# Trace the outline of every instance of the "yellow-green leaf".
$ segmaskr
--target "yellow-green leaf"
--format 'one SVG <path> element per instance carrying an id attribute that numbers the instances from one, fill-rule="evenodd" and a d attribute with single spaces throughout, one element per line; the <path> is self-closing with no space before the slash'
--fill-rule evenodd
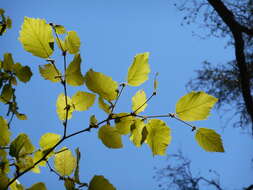
<path id="1" fill-rule="evenodd" d="M 8 124 L 6 120 L 1 116 L 0 117 L 0 146 L 4 146 L 8 145 L 10 141 L 10 137 L 11 133 L 8 128 Z"/>
<path id="2" fill-rule="evenodd" d="M 104 145 L 108 147 L 109 148 L 121 148 L 123 147 L 120 133 L 118 132 L 116 128 L 112 127 L 109 125 L 105 125 L 100 128 L 99 127 L 98 136 L 100 138 Z"/>
<path id="3" fill-rule="evenodd" d="M 21 113 L 15 112 L 16 117 L 20 120 L 27 120 L 27 116 L 26 115 Z"/>
<path id="4" fill-rule="evenodd" d="M 102 110 L 109 114 L 110 112 L 110 108 L 111 110 L 110 105 L 106 104 L 101 96 L 100 96 L 98 100 L 99 106 Z"/>
<path id="5" fill-rule="evenodd" d="M 75 182 L 72 180 L 68 178 L 65 178 L 64 181 L 64 185 L 66 190 L 76 190 L 75 186 Z"/>
<path id="6" fill-rule="evenodd" d="M 52 55 L 53 51 L 54 38 L 52 33 L 52 29 L 50 25 L 46 23 L 47 22 L 43 19 L 38 19 L 26 17 L 25 16 L 24 21 L 19 34 L 19 39 L 22 44 L 24 49 L 29 52 L 36 56 L 43 58 L 47 58 Z"/>
<path id="7" fill-rule="evenodd" d="M 145 125 L 144 121 L 138 118 L 134 122 L 131 126 L 131 134 L 130 139 L 136 147 L 140 147 L 142 144 L 144 140 L 143 139 L 143 130 L 145 126 Z"/>
<path id="8" fill-rule="evenodd" d="M 65 30 L 64 26 L 60 25 L 55 25 L 54 28 L 57 34 L 65 34 L 66 32 L 66 28 Z"/>
<path id="9" fill-rule="evenodd" d="M 60 81 L 61 74 L 59 70 L 51 64 L 46 64 L 42 66 L 39 66 L 39 71 L 41 75 L 45 80 L 49 80 L 53 82 L 60 82 L 61 80 Z"/>
<path id="10" fill-rule="evenodd" d="M 38 183 L 37 183 L 33 185 L 29 188 L 26 190 L 47 190 L 47 189 L 44 183 L 40 182 Z"/>
<path id="11" fill-rule="evenodd" d="M 217 134 L 214 130 L 206 128 L 198 128 L 195 135 L 195 138 L 199 145 L 200 146 L 205 150 L 209 152 L 224 152 L 223 143 L 222 145 L 222 140 L 219 134 Z"/>
<path id="12" fill-rule="evenodd" d="M 29 81 L 32 75 L 32 73 L 30 67 L 26 66 L 23 67 L 22 65 L 20 69 L 15 71 L 15 74 L 20 81 L 25 83 Z M 16 64 L 18 64 L 17 62 Z"/>
<path id="13" fill-rule="evenodd" d="M 23 184 L 19 184 L 21 183 L 17 180 L 15 180 L 10 186 L 10 190 L 25 190 L 25 188 L 21 185 Z"/>
<path id="14" fill-rule="evenodd" d="M 68 34 L 67 35 L 65 39 L 65 43 L 68 51 L 70 54 L 75 54 L 79 52 L 80 46 L 81 44 L 80 39 L 75 31 L 70 31 L 66 33 Z"/>
<path id="15" fill-rule="evenodd" d="M 165 155 L 166 153 L 167 146 L 170 144 L 172 136 L 171 138 L 171 135 L 170 128 L 168 127 L 164 121 L 157 119 L 152 119 L 148 121 L 146 128 L 148 133 L 146 141 L 150 148 L 152 149 L 153 155 Z"/>
<path id="16" fill-rule="evenodd" d="M 87 110 L 93 105 L 95 101 L 96 95 L 86 92 L 78 91 L 77 93 L 73 95 L 72 100 L 72 102 L 74 105 L 75 110 L 79 111 L 83 111 Z"/>
<path id="17" fill-rule="evenodd" d="M 5 103 L 9 102 L 12 98 L 13 94 L 13 90 L 10 84 L 5 84 L 3 88 L 2 89 L 1 95 L 0 97 L 0 101 L 4 103 Z"/>
<path id="18" fill-rule="evenodd" d="M 96 115 L 92 115 L 90 118 L 90 124 L 88 125 L 92 126 L 96 126 L 98 121 L 97 120 L 95 116 Z"/>
<path id="19" fill-rule="evenodd" d="M 131 66 L 129 67 L 128 72 L 127 83 L 132 86 L 138 86 L 145 82 L 147 79 L 148 81 L 148 75 L 150 71 L 150 68 L 148 63 L 149 53 L 147 52 L 145 53 L 137 54 L 134 58 L 134 60 Z"/>
<path id="20" fill-rule="evenodd" d="M 12 54 L 10 53 L 5 53 L 4 56 L 3 65 L 2 66 L 5 71 L 12 71 L 12 70 L 14 63 L 12 56 Z"/>
<path id="21" fill-rule="evenodd" d="M 185 121 L 190 121 L 203 120 L 207 118 L 209 116 L 211 108 L 212 108 L 217 101 L 218 99 L 206 93 L 201 91 L 199 92 L 194 92 L 194 91 L 189 93 L 184 96 L 177 102 L 176 107 L 176 113 L 179 118 Z"/>
<path id="22" fill-rule="evenodd" d="M 114 100 L 116 99 L 118 94 L 117 91 L 118 87 L 118 83 L 117 82 L 112 80 L 112 78 L 107 76 L 102 73 L 93 71 L 91 68 L 86 74 L 84 78 L 85 80 L 86 85 L 88 88 L 90 90 L 98 94 L 104 99 L 108 100 L 109 101 Z"/>
<path id="23" fill-rule="evenodd" d="M 95 175 L 92 179 L 89 184 L 89 186 L 88 190 L 116 190 L 116 189 L 107 179 L 102 176 L 99 176 Z"/>
<path id="24" fill-rule="evenodd" d="M 33 165 L 34 161 L 33 163 L 33 158 L 30 156 L 23 156 L 25 157 L 21 157 L 19 158 L 17 163 L 16 163 L 18 167 L 20 172 L 22 172 L 29 168 Z"/>
<path id="25" fill-rule="evenodd" d="M 130 114 L 128 113 L 120 113 L 113 116 L 115 119 L 116 117 L 115 122 L 115 126 L 117 130 L 120 134 L 125 135 L 129 133 L 130 133 L 130 127 L 134 121 L 134 118 L 131 116 L 123 117 Z"/>
<path id="26" fill-rule="evenodd" d="M 71 151 L 65 147 L 63 147 L 60 152 L 55 155 L 54 164 L 54 166 L 57 172 L 62 176 L 67 176 L 71 175 L 74 170 L 76 166 L 76 158 L 73 156 Z"/>
<path id="27" fill-rule="evenodd" d="M 30 139 L 29 138 L 26 134 L 22 133 L 20 134 L 13 140 L 10 146 L 10 152 L 9 154 L 14 157 L 18 158 L 22 156 L 24 156 L 33 152 L 35 148 L 34 147 L 31 143 Z"/>
<path id="28" fill-rule="evenodd" d="M 51 148 L 60 141 L 61 137 L 62 136 L 57 134 L 51 133 L 46 133 L 42 135 L 40 139 L 39 144 L 42 150 L 46 150 Z"/>
<path id="29" fill-rule="evenodd" d="M 6 174 L 0 173 L 0 190 L 5 190 L 7 185 L 8 185 L 9 179 Z"/>
<path id="30" fill-rule="evenodd" d="M 57 111 L 56 109 L 59 119 L 61 120 L 65 120 L 66 118 L 66 113 L 67 115 L 67 119 L 71 119 L 73 111 L 74 111 L 74 107 L 73 107 L 71 98 L 67 96 L 67 103 L 69 106 L 68 115 L 67 112 L 66 101 L 65 96 L 62 92 L 58 97 L 57 100 L 56 105 Z"/>
<path id="31" fill-rule="evenodd" d="M 10 165 L 9 161 L 7 157 L 7 152 L 4 151 L 6 150 L 0 149 L 0 174 L 8 174 L 10 170 L 9 164 Z"/>
<path id="32" fill-rule="evenodd" d="M 63 40 L 59 38 L 55 38 L 55 40 L 60 50 L 61 48 L 62 52 L 66 52 L 67 50 L 66 44 L 64 40 L 63 42 Z"/>
<path id="33" fill-rule="evenodd" d="M 12 27 L 12 20 L 8 17 L 7 16 L 6 22 L 7 28 L 11 29 L 10 28 Z"/>
<path id="34" fill-rule="evenodd" d="M 84 78 L 82 74 L 80 69 L 81 69 L 80 67 L 81 63 L 81 59 L 80 54 L 76 54 L 74 57 L 73 61 L 70 63 L 66 71 L 66 80 L 67 84 L 71 85 L 72 86 L 79 86 L 83 84 L 84 82 Z"/>
<path id="35" fill-rule="evenodd" d="M 158 82 L 157 78 L 159 73 L 157 73 L 155 74 L 154 85 L 154 92 L 156 92 L 158 86 Z"/>
<path id="36" fill-rule="evenodd" d="M 1 8 L 0 9 L 0 15 L 3 15 L 5 12 L 5 10 Z"/>
<path id="37" fill-rule="evenodd" d="M 133 111 L 137 114 L 143 111 L 144 111 L 147 106 L 147 103 L 145 103 L 146 101 L 146 95 L 144 91 L 143 90 L 139 90 L 132 98 L 132 111 Z"/>

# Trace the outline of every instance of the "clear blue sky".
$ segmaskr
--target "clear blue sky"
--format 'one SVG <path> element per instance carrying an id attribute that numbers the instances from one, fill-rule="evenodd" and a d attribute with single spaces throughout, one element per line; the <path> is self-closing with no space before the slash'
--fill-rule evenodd
<path id="1" fill-rule="evenodd" d="M 177 10 L 169 0 L 129 0 L 125 1 L 115 0 L 78 0 L 72 1 L 60 0 L 45 0 L 41 1 L 29 0 L 18 1 L 10 0 L 2 0 L 1 5 L 13 21 L 13 28 L 0 38 L 0 48 L 1 56 L 6 52 L 12 52 L 15 61 L 31 67 L 34 74 L 31 81 L 26 85 L 20 84 L 17 89 L 17 93 L 20 110 L 28 115 L 29 120 L 20 122 L 15 119 L 13 123 L 13 139 L 19 132 L 24 132 L 31 136 L 33 142 L 37 147 L 40 136 L 46 132 L 62 134 L 62 126 L 56 114 L 55 102 L 59 93 L 63 92 L 62 86 L 43 80 L 39 75 L 38 66 L 46 63 L 43 59 L 37 58 L 24 51 L 17 38 L 24 16 L 45 19 L 49 22 L 64 25 L 67 30 L 75 30 L 79 35 L 81 39 L 82 72 L 85 73 L 90 68 L 108 75 L 118 82 L 123 82 L 126 76 L 128 66 L 130 65 L 135 54 L 150 51 L 150 63 L 152 72 L 150 78 L 154 77 L 155 72 L 159 72 L 159 81 L 158 94 L 149 104 L 145 114 L 165 114 L 174 111 L 176 101 L 186 93 L 185 84 L 190 78 L 195 76 L 194 70 L 200 68 L 200 63 L 205 60 L 216 63 L 222 63 L 233 59 L 233 52 L 231 48 L 224 49 L 226 41 L 222 39 L 209 38 L 204 40 L 192 36 L 192 31 L 199 32 L 199 28 L 194 25 L 183 27 L 180 24 L 184 15 Z M 96 174 L 105 176 L 119 190 L 158 190 L 158 183 L 152 179 L 155 173 L 153 167 L 166 166 L 166 157 L 159 156 L 153 157 L 149 148 L 145 145 L 141 148 L 137 148 L 132 145 L 127 136 L 124 139 L 124 148 L 118 150 L 106 148 L 97 137 L 97 130 L 92 130 L 92 132 L 73 137 L 63 144 L 73 150 L 78 146 L 82 152 L 81 167 L 81 180 L 87 182 Z M 168 156 L 180 148 L 186 156 L 192 160 L 193 172 L 201 172 L 208 175 L 208 170 L 213 169 L 220 173 L 222 184 L 230 190 L 249 185 L 253 181 L 251 164 L 253 141 L 251 137 L 240 130 L 232 128 L 229 123 L 224 130 L 220 129 L 225 123 L 214 110 L 208 121 L 196 122 L 197 126 L 212 128 L 222 135 L 226 153 L 209 153 L 202 150 L 194 140 L 194 135 L 188 127 L 167 118 L 166 123 L 171 127 L 173 139 L 167 151 Z M 45 182 L 49 189 L 63 189 L 63 182 L 58 180 L 54 174 L 49 172 L 49 168 L 43 168 L 41 174 L 27 174 L 20 178 L 20 182 L 28 187 L 39 181 Z M 105 118 L 104 112 L 97 109 L 97 105 L 88 112 L 75 113 L 69 124 L 69 132 L 87 128 L 89 115 L 94 114 L 101 120 Z M 127 88 L 119 102 L 118 112 L 124 112 L 130 111 L 131 98 L 139 88 Z M 152 80 L 139 87 L 145 90 L 148 94 L 152 93 Z M 68 88 L 70 96 L 78 90 L 87 90 L 84 86 L 76 88 Z M 59 51 L 54 56 L 59 66 L 62 62 Z M 1 105 L 1 115 L 5 113 L 4 105 Z"/>

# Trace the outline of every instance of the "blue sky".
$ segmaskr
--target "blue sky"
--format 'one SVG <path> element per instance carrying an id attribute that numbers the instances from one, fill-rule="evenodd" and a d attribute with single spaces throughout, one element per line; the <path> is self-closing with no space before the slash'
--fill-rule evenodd
<path id="1" fill-rule="evenodd" d="M 28 115 L 29 121 L 13 121 L 13 139 L 19 132 L 25 132 L 30 136 L 33 142 L 37 147 L 40 136 L 44 133 L 49 132 L 62 134 L 62 126 L 56 114 L 55 102 L 59 93 L 63 92 L 62 86 L 44 80 L 39 76 L 38 65 L 47 64 L 44 60 L 33 56 L 29 53 L 25 52 L 17 38 L 24 16 L 47 19 L 47 21 L 65 26 L 67 30 L 75 30 L 81 39 L 82 72 L 83 74 L 90 68 L 110 76 L 118 82 L 124 82 L 126 74 L 135 54 L 145 52 L 150 52 L 149 62 L 151 69 L 150 80 L 138 88 L 126 88 L 115 111 L 122 112 L 130 111 L 131 98 L 137 90 L 144 89 L 148 95 L 152 93 L 153 78 L 156 72 L 159 72 L 159 81 L 158 94 L 148 105 L 145 114 L 163 114 L 174 112 L 176 101 L 187 92 L 184 85 L 195 75 L 194 70 L 200 68 L 200 63 L 205 60 L 215 63 L 223 63 L 233 59 L 233 48 L 224 48 L 226 39 L 209 38 L 202 40 L 192 35 L 192 31 L 203 33 L 196 25 L 184 26 L 180 25 L 184 15 L 175 8 L 172 1 L 164 0 L 130 0 L 126 1 L 112 0 L 103 1 L 99 0 L 77 0 L 73 1 L 57 0 L 52 1 L 48 0 L 41 1 L 27 0 L 20 1 L 4 0 L 0 6 L 6 10 L 6 15 L 10 16 L 13 21 L 13 28 L 0 38 L 0 49 L 1 55 L 6 52 L 12 52 L 15 61 L 31 67 L 34 74 L 31 81 L 27 85 L 20 84 L 17 88 L 17 93 L 20 110 Z M 195 142 L 194 135 L 188 127 L 170 119 L 165 120 L 172 130 L 172 142 L 168 148 L 167 153 L 169 155 L 174 153 L 180 148 L 187 157 L 191 159 L 193 172 L 201 172 L 208 175 L 208 169 L 213 169 L 220 173 L 222 184 L 230 190 L 249 185 L 252 181 L 251 159 L 253 155 L 252 149 L 253 143 L 252 138 L 239 129 L 232 128 L 230 122 L 223 130 L 226 120 L 219 118 L 225 113 L 213 110 L 208 120 L 194 123 L 198 126 L 215 129 L 222 136 L 226 153 L 209 153 L 202 150 Z M 95 175 L 104 175 L 119 190 L 138 190 L 142 189 L 151 190 L 158 190 L 158 183 L 151 178 L 155 175 L 154 167 L 161 167 L 166 165 L 166 156 L 159 156 L 153 157 L 149 148 L 145 145 L 141 148 L 137 148 L 132 145 L 127 136 L 124 139 L 124 148 L 118 150 L 106 148 L 97 137 L 97 129 L 89 133 L 85 133 L 68 140 L 62 146 L 68 146 L 73 150 L 78 146 L 82 154 L 80 174 L 83 181 L 88 182 Z M 27 174 L 20 178 L 20 182 L 28 187 L 39 181 L 45 182 L 49 189 L 63 189 L 63 183 L 47 168 L 43 168 L 41 174 Z M 75 113 L 69 124 L 69 133 L 87 127 L 89 116 L 94 113 L 101 120 L 105 119 L 105 114 L 95 106 L 87 112 Z M 55 51 L 54 57 L 58 66 L 62 65 L 62 58 L 59 51 Z M 76 88 L 69 87 L 68 91 L 71 96 L 78 90 L 87 90 L 84 86 Z M 1 105 L 1 115 L 5 113 L 4 105 Z M 69 55 L 68 62 L 73 58 Z"/>

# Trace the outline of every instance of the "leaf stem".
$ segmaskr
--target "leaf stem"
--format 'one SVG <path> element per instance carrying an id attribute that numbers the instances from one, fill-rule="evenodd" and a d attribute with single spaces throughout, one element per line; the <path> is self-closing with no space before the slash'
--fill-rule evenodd
<path id="1" fill-rule="evenodd" d="M 112 105 L 111 114 L 112 114 L 118 101 L 120 96 L 121 96 L 122 93 L 124 88 L 125 88 L 126 85 L 123 83 L 122 82 L 121 87 L 120 92 L 119 92 L 114 104 Z"/>
<path id="2" fill-rule="evenodd" d="M 147 102 L 151 100 L 152 97 L 156 95 L 156 93 L 154 91 L 151 96 L 140 106 L 132 113 L 135 113 L 144 106 Z"/>

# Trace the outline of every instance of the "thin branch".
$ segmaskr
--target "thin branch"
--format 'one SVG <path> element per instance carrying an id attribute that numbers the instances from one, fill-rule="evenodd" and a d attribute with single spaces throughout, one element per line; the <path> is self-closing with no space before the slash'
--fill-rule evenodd
<path id="1" fill-rule="evenodd" d="M 111 114 L 112 114 L 118 101 L 120 96 L 121 96 L 122 93 L 124 88 L 125 88 L 126 85 L 123 83 L 121 84 L 121 88 L 116 99 L 114 104 L 112 105 Z"/>
<path id="2" fill-rule="evenodd" d="M 60 179 L 64 178 L 56 171 L 52 168 L 48 161 L 46 161 L 47 165 L 51 172 L 55 173 Z"/>
<path id="3" fill-rule="evenodd" d="M 148 102 L 150 101 L 152 97 L 156 95 L 156 94 L 154 91 L 151 96 L 140 106 L 132 113 L 135 113 L 140 109 Z"/>

